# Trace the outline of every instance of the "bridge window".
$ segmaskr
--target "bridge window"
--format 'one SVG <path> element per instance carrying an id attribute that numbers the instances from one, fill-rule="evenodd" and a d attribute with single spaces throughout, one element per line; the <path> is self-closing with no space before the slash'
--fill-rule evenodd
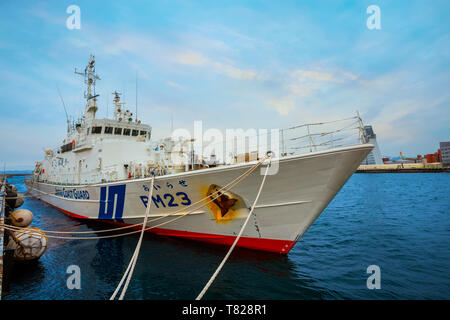
<path id="1" fill-rule="evenodd" d="M 118 127 L 114 128 L 114 134 L 117 135 L 121 135 L 122 133 L 122 128 L 116 128 Z"/>
<path id="2" fill-rule="evenodd" d="M 61 151 L 62 153 L 67 152 L 72 150 L 72 143 L 67 143 L 69 144 L 66 144 L 61 147 Z"/>
<path id="3" fill-rule="evenodd" d="M 132 130 L 132 136 L 138 136 L 139 131 L 137 130 Z"/>
<path id="4" fill-rule="evenodd" d="M 113 127 L 105 127 L 105 129 L 104 133 L 107 134 L 112 134 L 113 132 Z"/>
<path id="5" fill-rule="evenodd" d="M 147 131 L 140 131 L 140 135 L 141 135 L 145 136 L 147 133 Z"/>
<path id="6" fill-rule="evenodd" d="M 123 131 L 123 135 L 130 136 L 131 129 L 126 129 L 126 127 Z"/>
<path id="7" fill-rule="evenodd" d="M 101 134 L 102 130 L 102 127 L 100 126 L 96 126 L 98 127 L 92 127 L 92 134 Z"/>

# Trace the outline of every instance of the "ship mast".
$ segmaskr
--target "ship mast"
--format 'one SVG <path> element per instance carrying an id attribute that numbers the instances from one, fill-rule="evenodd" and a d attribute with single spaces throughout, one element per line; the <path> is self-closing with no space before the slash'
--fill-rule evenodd
<path id="1" fill-rule="evenodd" d="M 84 116 L 85 119 L 91 119 L 95 118 L 95 114 L 98 109 L 96 102 L 99 95 L 95 93 L 95 88 L 96 80 L 100 80 L 100 78 L 95 72 L 95 57 L 91 53 L 89 64 L 85 68 L 84 72 L 78 72 L 75 67 L 75 74 L 81 75 L 84 77 L 84 81 L 87 86 L 87 94 L 85 91 L 86 104 Z"/>
<path id="2" fill-rule="evenodd" d="M 126 104 L 124 102 L 120 102 L 120 96 L 122 94 L 116 91 L 115 91 L 112 93 L 114 96 L 114 103 L 115 107 L 114 114 L 114 118 L 115 120 L 119 120 L 119 118 L 121 122 L 123 115 L 123 113 L 122 106 Z"/>

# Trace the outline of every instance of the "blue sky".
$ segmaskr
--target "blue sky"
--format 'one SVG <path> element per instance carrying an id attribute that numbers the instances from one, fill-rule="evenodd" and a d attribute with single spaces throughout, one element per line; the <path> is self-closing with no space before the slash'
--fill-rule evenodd
<path id="1" fill-rule="evenodd" d="M 171 115 L 175 126 L 192 129 L 194 120 L 203 120 L 203 128 L 279 128 L 295 124 L 353 116 L 358 109 L 365 123 L 373 125 L 383 155 L 414 155 L 436 152 L 440 141 L 450 141 L 450 2 L 444 1 L 227 1 L 22 1 L 2 0 L 0 4 L 0 77 L 1 83 L 0 158 L 9 169 L 31 167 L 43 157 L 43 148 L 59 146 L 65 133 L 65 115 L 57 91 L 58 86 L 70 114 L 77 117 L 84 108 L 82 79 L 73 73 L 75 67 L 83 69 L 92 53 L 96 55 L 97 71 L 102 79 L 98 82 L 97 91 L 100 95 L 98 118 L 112 113 L 112 90 L 121 90 L 130 109 L 135 109 L 135 79 L 137 70 L 139 82 L 139 118 L 153 126 L 154 137 L 169 135 Z M 67 7 L 73 4 L 81 8 L 81 30 L 66 29 Z M 370 30 L 366 27 L 367 7 L 373 4 L 381 9 L 381 30 Z"/>

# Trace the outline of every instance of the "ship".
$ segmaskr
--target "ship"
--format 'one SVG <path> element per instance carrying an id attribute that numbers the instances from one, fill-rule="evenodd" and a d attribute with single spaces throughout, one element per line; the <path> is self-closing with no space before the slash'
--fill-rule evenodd
<path id="1" fill-rule="evenodd" d="M 232 245 L 254 205 L 252 216 L 237 243 L 238 247 L 282 254 L 287 254 L 323 211 L 373 148 L 372 144 L 362 142 L 349 145 L 327 144 L 327 148 L 316 148 L 326 144 L 312 143 L 314 137 L 309 131 L 306 137 L 310 142 L 304 153 L 287 152 L 285 142 L 288 130 L 281 131 L 282 144 L 281 151 L 251 152 L 236 155 L 227 162 L 216 161 L 213 154 L 206 160 L 185 147 L 191 145 L 193 140 L 180 142 L 172 137 L 152 141 L 152 126 L 142 123 L 121 101 L 120 92 L 114 91 L 114 115 L 110 118 L 96 118 L 98 95 L 95 90 L 95 82 L 100 79 L 95 70 L 95 58 L 92 54 L 84 72 L 74 71 L 83 76 L 86 85 L 84 113 L 81 118 L 67 125 L 67 133 L 61 145 L 53 149 L 45 149 L 44 159 L 37 162 L 32 177 L 27 183 L 31 195 L 71 217 L 83 220 L 93 220 L 140 229 L 149 205 L 147 231 L 159 235 L 212 243 L 220 245 Z M 268 175 L 258 201 L 254 204 L 267 165 L 276 168 L 276 173 Z M 173 155 L 178 155 L 183 161 L 173 162 Z"/>

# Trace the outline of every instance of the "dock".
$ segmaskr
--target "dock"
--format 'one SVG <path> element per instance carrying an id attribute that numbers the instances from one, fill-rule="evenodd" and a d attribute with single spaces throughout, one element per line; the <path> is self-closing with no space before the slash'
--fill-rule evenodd
<path id="1" fill-rule="evenodd" d="M 4 228 L 0 226 L 0 300 L 1 300 L 3 293 L 3 277 L 4 263 L 3 259 L 4 251 Z M 5 197 L 5 190 L 4 183 L 0 182 L 0 197 L 1 201 L 0 210 L 0 224 L 4 224 L 4 219 Z"/>
<path id="2" fill-rule="evenodd" d="M 358 169 L 357 168 L 356 173 L 432 173 L 449 172 L 450 174 L 450 168 L 425 168 L 421 169 L 415 168 L 417 169 L 411 168 L 413 169 L 405 168 L 400 168 L 398 169 Z"/>
<path id="3" fill-rule="evenodd" d="M 393 164 L 371 165 L 360 165 L 356 171 L 356 173 L 431 173 L 450 172 L 450 167 L 445 167 L 440 163 L 397 163 Z"/>
<path id="4" fill-rule="evenodd" d="M 32 173 L 5 173 L 0 175 L 0 225 L 9 224 L 8 219 L 13 210 L 19 206 L 15 206 L 16 201 L 15 199 L 12 206 L 7 199 L 7 196 L 17 197 L 16 191 L 12 191 L 9 184 L 16 176 L 25 177 L 32 176 Z M 0 227 L 0 299 L 7 294 L 9 279 L 12 268 L 14 251 L 10 250 L 5 250 L 10 238 L 10 236 L 3 227 Z"/>

